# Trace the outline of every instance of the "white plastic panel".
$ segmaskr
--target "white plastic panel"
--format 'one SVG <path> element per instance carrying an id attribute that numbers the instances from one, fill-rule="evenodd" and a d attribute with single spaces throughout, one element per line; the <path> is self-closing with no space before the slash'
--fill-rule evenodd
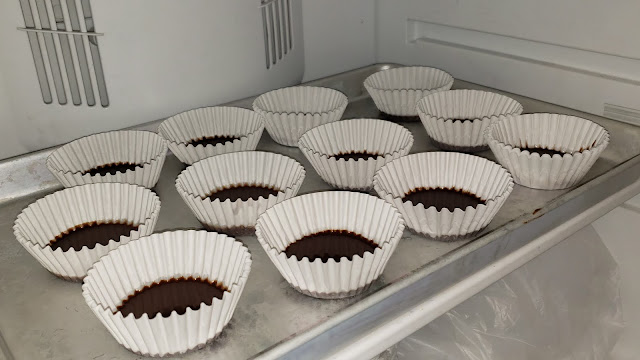
<path id="1" fill-rule="evenodd" d="M 443 68 L 458 78 L 532 97 L 624 121 L 640 124 L 640 50 L 636 45 L 637 22 L 634 15 L 640 12 L 640 3 L 626 0 L 606 2 L 572 0 L 559 2 L 551 0 L 536 1 L 520 0 L 461 0 L 457 1 L 437 0 L 424 1 L 416 0 L 383 1 L 377 0 L 377 61 L 430 65 Z"/>
<path id="2" fill-rule="evenodd" d="M 109 106 L 74 106 L 70 98 L 64 106 L 54 97 L 53 104 L 44 104 L 27 35 L 16 28 L 25 26 L 18 0 L 10 0 L 0 3 L 0 41 L 3 49 L 12 49 L 11 53 L 3 53 L 0 62 L 4 75 L 1 85 L 8 94 L 4 101 L 11 103 L 14 116 L 10 119 L 0 119 L 1 124 L 12 122 L 16 128 L 0 132 L 0 158 L 57 145 L 87 134 L 126 127 L 161 119 L 187 109 L 217 104 L 260 93 L 273 88 L 300 83 L 304 69 L 302 26 L 302 12 L 300 0 L 291 0 L 292 33 L 296 40 L 290 52 L 268 70 L 265 65 L 265 49 L 260 1 L 188 0 L 91 0 L 92 12 L 96 32 L 103 33 L 98 39 L 108 94 Z M 19 143 L 19 147 L 6 145 L 14 140 Z"/>
<path id="3" fill-rule="evenodd" d="M 302 0 L 303 6 L 303 20 L 305 47 L 305 71 L 304 80 L 308 81 L 375 63 L 375 2 L 368 0 L 321 0 Z"/>
<path id="4" fill-rule="evenodd" d="M 2 124 L 2 132 L 0 132 L 0 136 L 2 140 L 1 148 L 11 149 L 17 153 L 27 152 L 27 150 L 18 140 L 16 136 L 15 124 L 13 120 L 15 117 L 8 95 L 8 90 L 0 86 L 0 124 Z M 0 84 L 3 84 L 3 73 L 1 68 L 0 71 Z M 2 16 L 0 13 L 0 20 Z"/>
<path id="5" fill-rule="evenodd" d="M 590 51 L 633 58 L 640 59 L 640 48 L 632 45 L 637 43 L 637 33 L 633 30 L 637 28 L 637 15 L 640 11 L 640 3 L 632 0 L 612 0 L 608 1 L 588 0 L 566 0 L 562 1 L 546 0 L 531 1 L 527 0 L 432 0 L 426 1 L 416 0 L 386 1 L 378 0 L 381 17 L 389 17 L 391 9 L 404 14 L 406 18 L 415 19 L 492 33 Z"/>

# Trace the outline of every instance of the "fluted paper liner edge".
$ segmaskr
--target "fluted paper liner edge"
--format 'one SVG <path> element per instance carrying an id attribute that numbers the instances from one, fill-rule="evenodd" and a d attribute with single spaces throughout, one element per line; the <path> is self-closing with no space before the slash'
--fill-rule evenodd
<path id="1" fill-rule="evenodd" d="M 366 194 L 351 192 L 333 191 L 308 194 L 293 198 L 274 206 L 261 215 L 256 226 L 256 234 L 259 242 L 283 277 L 297 290 L 307 295 L 322 298 L 339 298 L 356 295 L 365 289 L 380 276 L 403 234 L 404 222 L 398 211 L 378 198 Z M 351 261 L 344 257 L 337 262 L 333 258 L 324 263 L 320 258 L 311 262 L 306 257 L 300 260 L 293 256 L 288 258 L 284 251 L 290 243 L 307 235 L 328 229 L 345 230 L 356 232 L 379 245 L 373 253 L 367 252 L 362 257 L 354 255 Z"/>
<path id="2" fill-rule="evenodd" d="M 484 136 L 486 129 L 502 115 L 518 115 L 522 113 L 523 109 L 522 105 L 515 100 L 500 94 L 476 90 L 451 90 L 428 95 L 421 99 L 417 105 L 417 111 L 423 125 L 430 138 L 434 140 L 437 146 L 447 150 L 472 151 L 479 151 L 487 148 L 488 144 Z"/>
<path id="3" fill-rule="evenodd" d="M 420 99 L 430 94 L 448 90 L 452 87 L 454 80 L 452 76 L 444 71 L 436 68 L 419 67 L 406 67 L 383 70 L 375 73 L 371 75 L 364 81 L 364 85 L 379 110 L 387 114 L 395 116 L 417 116 L 416 105 Z M 410 82 L 414 79 L 424 79 L 426 85 L 419 87 L 415 86 Z M 391 86 L 392 83 L 398 86 Z"/>
<path id="4" fill-rule="evenodd" d="M 317 126 L 340 120 L 348 104 L 348 99 L 344 94 L 336 90 L 320 87 L 299 86 L 275 90 L 261 95 L 253 102 L 253 109 L 265 119 L 265 128 L 274 141 L 281 145 L 295 147 L 301 136 L 307 131 Z"/>
<path id="5" fill-rule="evenodd" d="M 549 190 L 564 189 L 574 186 L 584 177 L 606 148 L 610 140 L 610 136 L 606 129 L 591 121 L 577 117 L 565 115 L 540 113 L 515 116 L 501 116 L 498 121 L 485 131 L 485 136 L 490 147 L 499 162 L 512 173 L 516 183 L 531 188 Z M 570 151 L 574 153 L 553 156 L 531 153 L 505 143 L 506 137 L 517 139 L 526 139 L 528 146 L 533 147 L 543 146 L 561 151 Z M 499 132 L 505 126 L 509 127 L 511 133 Z"/>
<path id="6" fill-rule="evenodd" d="M 438 240 L 454 240 L 481 230 L 488 225 L 507 199 L 513 189 L 514 184 L 511 175 L 499 165 L 483 158 L 467 154 L 448 152 L 430 152 L 410 155 L 394 160 L 380 169 L 374 178 L 374 188 L 380 197 L 397 208 L 401 213 L 408 227 L 416 232 Z M 427 208 L 422 204 L 414 205 L 411 201 L 404 202 L 403 198 L 408 191 L 419 187 L 428 188 L 452 188 L 470 192 L 482 198 L 486 202 L 474 208 L 470 206 L 465 209 L 443 210 L 439 211 L 433 206 Z"/>
<path id="7" fill-rule="evenodd" d="M 160 233 L 141 238 L 117 249 L 100 259 L 89 272 L 82 287 L 84 299 L 93 312 L 119 343 L 135 353 L 150 356 L 163 356 L 179 354 L 203 346 L 217 336 L 230 321 L 248 278 L 252 260 L 247 248 L 233 238 L 212 232 L 189 230 Z M 214 298 L 211 305 L 201 303 L 197 311 L 189 308 L 181 316 L 174 311 L 168 318 L 159 314 L 151 318 L 146 314 L 137 319 L 132 313 L 125 317 L 116 309 L 121 302 L 137 290 L 157 281 L 189 276 L 221 282 L 229 291 L 224 293 L 222 299 Z"/>
<path id="8" fill-rule="evenodd" d="M 293 159 L 286 156 L 274 153 L 254 151 L 224 154 L 200 161 L 189 167 L 180 174 L 176 181 L 176 188 L 182 198 L 200 222 L 211 228 L 221 231 L 234 231 L 239 228 L 244 229 L 253 229 L 260 214 L 272 206 L 296 195 L 304 180 L 306 173 L 303 166 Z M 265 198 L 232 201 L 206 198 L 201 197 L 213 190 L 229 186 L 245 184 L 258 185 L 266 185 L 279 189 L 277 195 L 270 195 Z"/>
<path id="9" fill-rule="evenodd" d="M 46 165 L 55 177 L 67 188 L 84 184 L 103 183 L 125 183 L 139 185 L 149 188 L 154 187 L 158 180 L 165 160 L 168 147 L 167 142 L 158 134 L 146 131 L 114 131 L 91 135 L 75 140 L 57 149 L 47 157 Z M 84 172 L 99 166 L 119 162 L 127 162 L 143 166 L 124 172 L 119 172 L 115 174 L 93 175 Z"/>
<path id="10" fill-rule="evenodd" d="M 169 148 L 180 161 L 190 165 L 205 158 L 231 152 L 255 150 L 264 130 L 264 122 L 261 116 L 255 112 L 244 108 L 219 106 L 195 109 L 175 115 L 160 124 L 158 131 L 168 142 Z M 187 143 L 192 140 L 208 136 L 217 136 L 234 136 L 240 138 L 226 143 L 195 146 Z"/>
<path id="11" fill-rule="evenodd" d="M 377 170 L 385 164 L 410 152 L 414 139 L 410 131 L 400 125 L 391 122 L 375 119 L 354 119 L 336 122 L 320 126 L 306 132 L 299 141 L 298 146 L 324 181 L 337 188 L 344 189 L 366 191 L 372 189 L 373 176 Z M 366 159 L 335 159 L 334 154 L 364 151 L 380 155 Z"/>
<path id="12" fill-rule="evenodd" d="M 92 184 L 61 190 L 46 196 L 31 204 L 18 215 L 13 228 L 15 237 L 25 249 L 49 271 L 57 276 L 69 280 L 78 281 L 85 277 L 87 271 L 99 258 L 118 247 L 138 238 L 152 233 L 158 218 L 161 204 L 157 194 L 141 186 L 115 183 L 108 184 Z M 66 252 L 59 248 L 54 250 L 48 245 L 50 241 L 63 232 L 78 225 L 93 221 L 119 223 L 132 223 L 139 226 L 127 236 L 121 236 L 118 242 L 112 239 L 107 245 L 96 244 L 93 249 L 85 247 L 78 251 L 70 249 Z"/>

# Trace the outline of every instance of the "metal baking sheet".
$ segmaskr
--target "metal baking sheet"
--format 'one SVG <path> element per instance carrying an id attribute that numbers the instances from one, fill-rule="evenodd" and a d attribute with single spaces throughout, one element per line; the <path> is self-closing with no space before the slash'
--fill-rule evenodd
<path id="1" fill-rule="evenodd" d="M 528 226 L 537 226 L 536 233 L 544 231 L 544 226 L 552 226 L 551 216 L 559 210 L 573 211 L 574 203 L 586 194 L 592 194 L 606 180 L 624 177 L 624 183 L 636 180 L 638 176 L 637 166 L 640 161 L 640 128 L 508 93 L 523 104 L 525 112 L 551 112 L 575 115 L 591 119 L 608 129 L 611 134 L 611 143 L 579 186 L 569 190 L 543 191 L 516 186 L 507 202 L 490 225 L 473 241 L 440 243 L 406 232 L 383 274 L 366 294 L 343 300 L 318 300 L 298 293 L 282 278 L 253 236 L 239 237 L 249 248 L 254 260 L 249 280 L 232 320 L 219 337 L 205 348 L 180 356 L 186 359 L 241 359 L 255 357 L 273 358 L 280 357 L 296 358 L 302 350 L 319 355 L 327 350 L 313 345 L 316 338 L 321 345 L 349 341 L 349 338 L 331 339 L 332 334 L 338 334 L 357 320 L 359 315 L 367 314 L 386 301 L 401 310 L 410 289 L 413 296 L 429 293 L 416 285 L 426 278 L 436 286 L 446 286 L 455 278 L 449 273 L 444 277 L 444 268 L 455 263 L 454 272 L 460 276 L 476 268 L 480 263 L 463 261 L 475 253 L 488 252 L 491 244 L 499 248 L 483 256 L 483 263 L 495 260 L 507 246 L 494 245 Z M 133 359 L 139 357 L 118 344 L 91 312 L 82 298 L 80 284 L 65 282 L 48 273 L 13 238 L 12 226 L 16 216 L 27 205 L 43 195 L 42 191 L 50 192 L 60 187 L 44 177 L 42 182 L 27 184 L 41 193 L 21 197 L 0 206 L 0 344 L 7 358 L 28 359 Z M 168 156 L 159 182 L 155 189 L 162 201 L 162 208 L 156 231 L 201 227 L 174 189 L 175 178 L 185 167 L 174 156 Z M 368 74 L 393 65 L 374 65 L 310 83 L 335 88 L 346 93 L 351 100 L 343 118 L 370 117 L 377 119 L 380 115 L 361 84 Z M 295 158 L 305 166 L 308 174 L 299 194 L 331 189 L 319 177 L 299 150 L 275 144 L 265 131 L 257 149 L 280 153 Z M 427 137 L 421 123 L 403 123 L 416 136 L 412 153 L 436 150 Z M 24 167 L 29 166 L 43 173 L 42 153 L 32 158 L 14 159 Z M 369 317 L 376 326 L 393 321 L 393 314 L 378 317 L 374 314 Z M 457 80 L 453 88 L 487 89 L 480 86 Z M 250 107 L 253 97 L 236 102 L 231 105 Z M 495 161 L 490 151 L 477 154 Z M 154 130 L 158 122 L 144 126 Z M 355 329 L 349 336 L 357 337 Z M 17 180 L 29 183 L 32 179 Z M 443 277 L 433 278 L 442 272 Z"/>

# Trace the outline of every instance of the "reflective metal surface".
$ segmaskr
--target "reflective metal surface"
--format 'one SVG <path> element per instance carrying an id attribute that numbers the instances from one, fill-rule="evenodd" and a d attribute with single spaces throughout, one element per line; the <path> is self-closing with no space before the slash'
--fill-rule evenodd
<path id="1" fill-rule="evenodd" d="M 636 180 L 640 174 L 640 128 L 529 99 L 511 95 L 522 103 L 526 112 L 557 112 L 577 115 L 594 120 L 610 131 L 612 142 L 579 186 L 570 190 L 542 191 L 516 186 L 510 198 L 491 224 L 475 240 L 449 243 L 434 242 L 406 232 L 381 278 L 364 295 L 342 300 L 319 300 L 302 295 L 289 286 L 280 275 L 253 236 L 239 238 L 249 247 L 254 261 L 251 275 L 233 318 L 220 337 L 203 349 L 185 354 L 182 358 L 191 359 L 279 358 L 324 357 L 335 353 L 356 358 L 363 354 L 377 353 L 385 349 L 347 348 L 370 330 L 385 330 L 414 306 L 452 285 L 491 262 L 525 245 L 572 216 L 595 204 Z M 11 228 L 18 212 L 37 198 L 59 187 L 47 177 L 42 154 L 14 160 L 15 176 L 7 183 L 20 191 L 0 208 L 0 331 L 14 358 L 87 359 L 132 359 L 138 357 L 118 344 L 90 311 L 82 298 L 79 284 L 65 282 L 48 273 L 14 240 Z M 202 228 L 174 189 L 175 178 L 185 166 L 169 155 L 156 190 L 163 203 L 156 231 L 181 228 Z M 312 84 L 336 88 L 346 93 L 351 101 L 343 118 L 378 117 L 379 113 L 361 85 L 364 78 L 384 65 L 376 65 L 317 81 Z M 257 149 L 285 154 L 301 162 L 308 172 L 300 194 L 331 189 L 318 176 L 299 150 L 274 144 L 266 132 Z M 413 153 L 434 150 L 421 123 L 405 123 L 415 136 Z M 458 81 L 456 88 L 483 88 L 475 85 Z M 253 99 L 244 99 L 232 105 L 249 107 Z M 478 154 L 494 160 L 490 151 Z M 154 130 L 158 122 L 145 126 Z M 22 196 L 39 190 L 39 195 Z"/>

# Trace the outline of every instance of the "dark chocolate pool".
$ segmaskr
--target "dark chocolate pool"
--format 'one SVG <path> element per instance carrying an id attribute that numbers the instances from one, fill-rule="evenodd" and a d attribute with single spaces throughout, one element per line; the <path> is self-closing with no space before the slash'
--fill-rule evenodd
<path id="1" fill-rule="evenodd" d="M 72 250 L 79 251 L 85 246 L 92 250 L 98 244 L 107 245 L 110 240 L 119 241 L 122 235 L 128 236 L 133 231 L 139 228 L 130 224 L 122 223 L 104 223 L 90 222 L 72 228 L 59 235 L 49 244 L 53 251 L 60 248 L 64 251 Z"/>
<path id="2" fill-rule="evenodd" d="M 352 159 L 356 160 L 363 159 L 378 158 L 376 157 L 382 156 L 381 155 L 364 151 L 352 151 L 354 152 L 342 153 L 330 156 L 337 159 L 335 160 L 343 159 L 347 160 Z"/>
<path id="3" fill-rule="evenodd" d="M 326 230 L 321 232 L 308 235 L 290 244 L 284 251 L 287 257 L 295 256 L 300 260 L 306 257 L 312 262 L 316 259 L 321 259 L 324 263 L 331 259 L 338 261 L 344 257 L 351 261 L 355 255 L 362 257 L 367 252 L 373 253 L 378 246 L 372 241 L 359 234 L 345 230 Z"/>
<path id="4" fill-rule="evenodd" d="M 481 204 L 485 204 L 484 200 L 474 194 L 464 191 L 453 189 L 431 188 L 416 188 L 404 196 L 403 201 L 411 201 L 414 205 L 423 204 L 426 209 L 433 206 L 439 211 L 446 208 L 451 211 L 453 211 L 457 208 L 464 210 L 469 206 L 475 207 Z"/>
<path id="5" fill-rule="evenodd" d="M 212 200 L 218 199 L 221 201 L 225 201 L 228 199 L 232 201 L 240 200 L 245 201 L 251 198 L 257 201 L 260 197 L 267 198 L 271 195 L 278 195 L 278 190 L 266 186 L 256 185 L 240 185 L 226 188 L 212 192 L 207 197 Z"/>
<path id="6" fill-rule="evenodd" d="M 210 281 L 206 279 L 189 277 L 187 278 L 182 277 L 163 280 L 144 287 L 128 297 L 117 309 L 125 316 L 133 313 L 136 319 L 141 317 L 146 313 L 151 319 L 160 313 L 163 317 L 169 317 L 174 310 L 180 315 L 186 313 L 187 307 L 197 311 L 202 303 L 210 306 L 215 298 L 221 299 L 225 291 L 229 291 L 224 286 L 214 281 Z"/>
<path id="7" fill-rule="evenodd" d="M 210 145 L 225 144 L 225 143 L 234 141 L 241 138 L 236 136 L 226 135 L 222 135 L 218 136 L 209 136 L 197 139 L 193 139 L 187 143 L 190 145 L 196 146 L 201 145 L 205 146 Z"/>
<path id="8" fill-rule="evenodd" d="M 559 151 L 551 149 L 543 148 L 537 148 L 528 147 L 524 148 L 519 148 L 520 150 L 525 151 L 525 150 L 530 152 L 531 154 L 536 153 L 537 153 L 541 156 L 546 154 L 552 157 L 557 154 L 561 156 L 562 156 L 567 153 L 565 152 Z"/>
<path id="9" fill-rule="evenodd" d="M 89 174 L 93 176 L 98 175 L 104 176 L 108 174 L 115 175 L 118 173 L 124 173 L 129 170 L 134 170 L 137 168 L 142 168 L 143 166 L 139 164 L 130 163 L 122 162 L 114 163 L 102 165 L 96 167 L 91 169 L 84 172 L 84 174 Z"/>
<path id="10" fill-rule="evenodd" d="M 420 120 L 419 116 L 403 116 L 393 115 L 383 112 L 379 111 L 379 118 L 385 120 L 393 122 L 419 122 Z"/>

